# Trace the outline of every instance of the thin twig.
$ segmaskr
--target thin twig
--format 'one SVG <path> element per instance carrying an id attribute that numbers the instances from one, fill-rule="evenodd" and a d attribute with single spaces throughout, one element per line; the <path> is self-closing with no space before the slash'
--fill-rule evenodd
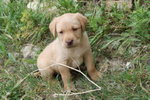
<path id="1" fill-rule="evenodd" d="M 80 92 L 68 94 L 53 94 L 53 96 L 70 96 L 75 95 L 88 93 L 101 90 L 101 87 L 96 84 L 96 83 L 91 80 L 82 72 L 81 71 L 69 66 L 59 63 L 54 63 L 56 64 L 53 64 L 43 69 L 41 69 L 35 70 L 30 73 L 26 75 L 27 76 L 17 82 L 15 86 L 13 87 L 11 91 L 7 92 L 5 96 L 2 96 L 3 99 L 7 100 L 8 96 L 10 96 L 12 94 L 13 90 L 20 86 L 20 84 L 22 84 L 25 80 L 26 79 L 32 74 L 35 72 L 37 72 L 39 70 L 46 70 L 51 67 L 53 66 L 57 66 L 55 65 L 59 66 L 58 65 L 66 67 L 72 70 L 76 71 L 80 73 L 90 82 L 97 87 L 98 87 L 98 89 L 90 90 L 84 92 Z"/>
<path id="2" fill-rule="evenodd" d="M 95 89 L 93 90 L 89 90 L 84 92 L 80 92 L 68 94 L 53 94 L 54 97 L 59 96 L 67 96 L 77 95 L 81 94 L 79 95 L 84 94 L 97 91 L 102 90 L 100 89 Z"/>
<path id="3" fill-rule="evenodd" d="M 38 69 L 41 70 L 45 70 L 50 67 L 54 66 L 58 66 L 58 65 L 69 68 L 70 69 L 76 71 L 80 73 L 90 82 L 97 87 L 98 87 L 98 89 L 90 90 L 82 92 L 73 93 L 67 94 L 56 94 L 58 93 L 53 94 L 54 97 L 61 96 L 66 96 L 64 97 L 69 96 L 75 95 L 84 94 L 97 91 L 101 90 L 101 87 L 91 80 L 82 72 L 81 71 L 74 68 L 66 65 L 64 64 L 58 63 L 54 63 L 56 64 L 53 64 L 48 67 L 44 69 Z"/>

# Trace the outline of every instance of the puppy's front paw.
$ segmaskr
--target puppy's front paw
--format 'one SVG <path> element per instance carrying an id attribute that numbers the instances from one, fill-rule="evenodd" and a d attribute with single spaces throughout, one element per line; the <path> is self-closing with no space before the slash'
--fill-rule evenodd
<path id="1" fill-rule="evenodd" d="M 97 81 L 101 79 L 102 77 L 102 73 L 98 71 L 93 71 L 95 72 L 89 73 L 89 74 L 92 80 Z"/>
<path id="2" fill-rule="evenodd" d="M 68 92 L 66 93 L 77 91 L 77 90 L 73 84 L 71 86 L 65 87 L 64 88 L 64 92 Z"/>

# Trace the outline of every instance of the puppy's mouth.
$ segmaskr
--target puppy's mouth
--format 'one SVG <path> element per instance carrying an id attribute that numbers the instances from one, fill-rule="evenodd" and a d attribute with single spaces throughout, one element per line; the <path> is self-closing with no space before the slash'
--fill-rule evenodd
<path id="1" fill-rule="evenodd" d="M 64 47 L 68 48 L 72 48 L 76 46 L 72 45 L 67 45 Z"/>
<path id="2" fill-rule="evenodd" d="M 64 47 L 69 49 L 77 47 L 77 44 L 74 43 L 70 45 L 66 44 L 64 44 Z"/>

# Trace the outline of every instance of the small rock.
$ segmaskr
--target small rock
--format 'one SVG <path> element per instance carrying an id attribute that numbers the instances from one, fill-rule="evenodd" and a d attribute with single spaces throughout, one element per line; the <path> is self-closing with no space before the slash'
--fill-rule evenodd
<path id="1" fill-rule="evenodd" d="M 126 7 L 131 8 L 132 8 L 132 0 L 106 0 L 106 8 L 109 10 L 111 10 L 109 9 L 115 5 L 118 7 L 116 8 L 122 9 Z"/>
<path id="2" fill-rule="evenodd" d="M 21 49 L 22 54 L 23 52 L 23 57 L 25 58 L 29 58 L 31 54 L 33 46 L 32 44 L 27 44 L 26 46 Z"/>
<path id="3" fill-rule="evenodd" d="M 38 51 L 41 49 L 37 47 L 32 44 L 26 44 L 25 47 L 22 48 L 21 51 L 23 55 L 24 58 L 32 58 L 36 56 Z"/>
<path id="4" fill-rule="evenodd" d="M 39 47 L 35 46 L 32 48 L 31 57 L 33 57 L 37 56 L 37 52 L 41 49 Z"/>
<path id="5" fill-rule="evenodd" d="M 39 8 L 39 10 L 44 11 L 46 11 L 52 13 L 56 13 L 58 10 L 56 6 L 48 7 L 50 6 L 46 3 L 48 2 L 40 2 L 37 0 L 33 0 L 33 1 L 28 3 L 27 6 L 28 9 L 31 9 L 35 11 L 36 10 Z"/>
<path id="6" fill-rule="evenodd" d="M 45 3 L 41 3 L 37 0 L 32 1 L 34 2 L 30 2 L 27 4 L 27 8 L 34 10 L 37 10 L 38 8 L 42 8 L 48 5 Z"/>
<path id="7" fill-rule="evenodd" d="M 129 69 L 131 66 L 131 62 L 127 62 L 126 64 L 126 68 Z"/>
<path id="8" fill-rule="evenodd" d="M 133 68 L 133 64 L 131 62 L 127 62 L 125 66 L 126 71 L 127 70 L 131 68 Z"/>

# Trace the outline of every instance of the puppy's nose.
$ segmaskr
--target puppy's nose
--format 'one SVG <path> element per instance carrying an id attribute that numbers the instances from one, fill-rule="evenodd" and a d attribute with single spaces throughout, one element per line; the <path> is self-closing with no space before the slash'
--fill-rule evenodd
<path id="1" fill-rule="evenodd" d="M 66 42 L 68 46 L 71 46 L 73 44 L 73 40 L 67 40 Z"/>

